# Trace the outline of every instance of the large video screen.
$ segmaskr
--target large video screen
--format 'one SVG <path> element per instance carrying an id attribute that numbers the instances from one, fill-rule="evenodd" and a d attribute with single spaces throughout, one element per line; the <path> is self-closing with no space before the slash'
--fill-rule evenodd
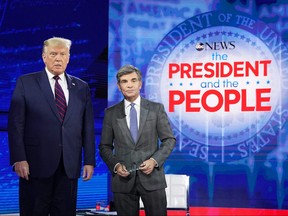
<path id="1" fill-rule="evenodd" d="M 175 149 L 165 165 L 165 173 L 190 175 L 189 201 L 191 206 L 203 206 L 288 209 L 287 187 L 288 183 L 287 165 L 288 143 L 287 137 L 288 93 L 287 83 L 288 77 L 288 25 L 287 4 L 283 1 L 232 1 L 226 0 L 208 1 L 171 0 L 167 1 L 155 0 L 111 0 L 109 7 L 109 28 L 108 105 L 115 104 L 123 99 L 118 89 L 115 76 L 117 71 L 122 65 L 131 64 L 139 68 L 143 74 L 142 96 L 148 99 L 163 103 L 168 114 L 177 142 Z"/>

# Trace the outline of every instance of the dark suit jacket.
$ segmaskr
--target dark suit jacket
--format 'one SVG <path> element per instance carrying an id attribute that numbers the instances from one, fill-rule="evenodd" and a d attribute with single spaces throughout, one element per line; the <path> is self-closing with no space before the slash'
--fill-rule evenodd
<path id="1" fill-rule="evenodd" d="M 130 191 L 134 184 L 135 180 L 135 172 L 131 174 L 128 178 L 122 178 L 113 172 L 114 166 L 119 162 L 125 165 L 128 170 L 135 165 L 138 167 L 142 162 L 152 157 L 158 162 L 159 167 L 155 168 L 149 176 L 139 171 L 139 177 L 143 187 L 147 190 L 152 190 L 161 189 L 167 187 L 165 177 L 163 166 L 165 161 L 169 156 L 175 145 L 175 140 L 166 113 L 162 104 L 149 101 L 141 97 L 140 118 L 139 133 L 137 143 L 135 144 L 128 128 L 125 115 L 124 100 L 121 102 L 105 110 L 105 114 L 103 122 L 101 141 L 99 147 L 101 156 L 112 173 L 112 191 L 125 193 Z M 160 139 L 161 143 L 159 146 L 158 138 Z"/>
<path id="2" fill-rule="evenodd" d="M 53 94 L 46 72 L 44 71 L 28 74 L 18 78 L 12 98 L 9 112 L 8 129 L 10 160 L 11 165 L 18 161 L 28 160 L 31 177 L 49 177 L 54 173 L 59 163 L 61 156 L 61 152 L 63 152 L 63 160 L 66 172 L 69 178 L 78 178 L 81 170 L 82 148 L 84 151 L 84 165 L 95 165 L 95 145 L 94 124 L 93 111 L 90 91 L 87 83 L 75 77 L 65 74 L 67 81 L 69 93 L 69 102 L 63 125 L 61 124 L 55 103 Z"/>

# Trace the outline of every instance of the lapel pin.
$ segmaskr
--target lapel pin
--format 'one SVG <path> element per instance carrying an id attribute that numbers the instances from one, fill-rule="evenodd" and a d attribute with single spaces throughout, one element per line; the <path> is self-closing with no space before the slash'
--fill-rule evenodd
<path id="1" fill-rule="evenodd" d="M 75 83 L 72 83 L 73 86 L 75 86 Z"/>

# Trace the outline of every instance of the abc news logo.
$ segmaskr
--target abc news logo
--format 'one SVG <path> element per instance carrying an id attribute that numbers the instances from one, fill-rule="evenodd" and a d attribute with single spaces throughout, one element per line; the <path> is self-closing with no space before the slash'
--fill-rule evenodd
<path id="1" fill-rule="evenodd" d="M 229 41 L 227 42 L 209 42 L 203 43 L 201 42 L 197 43 L 195 47 L 197 51 L 208 50 L 231 50 L 235 49 L 235 41 Z"/>

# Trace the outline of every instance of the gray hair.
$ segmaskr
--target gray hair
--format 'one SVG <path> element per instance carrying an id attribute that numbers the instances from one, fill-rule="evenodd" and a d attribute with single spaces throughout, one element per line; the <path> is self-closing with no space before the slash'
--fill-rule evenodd
<path id="1" fill-rule="evenodd" d="M 118 71 L 116 75 L 117 80 L 118 84 L 120 82 L 120 78 L 121 76 L 135 72 L 136 72 L 139 81 L 142 81 L 142 74 L 140 70 L 136 67 L 132 65 L 128 65 L 130 64 L 126 65 L 125 65 L 121 67 Z"/>
<path id="2" fill-rule="evenodd" d="M 46 47 L 51 46 L 66 46 L 68 49 L 70 53 L 70 48 L 72 44 L 72 41 L 68 39 L 60 37 L 53 37 L 44 41 L 43 46 L 42 52 L 45 53 L 46 51 Z"/>

